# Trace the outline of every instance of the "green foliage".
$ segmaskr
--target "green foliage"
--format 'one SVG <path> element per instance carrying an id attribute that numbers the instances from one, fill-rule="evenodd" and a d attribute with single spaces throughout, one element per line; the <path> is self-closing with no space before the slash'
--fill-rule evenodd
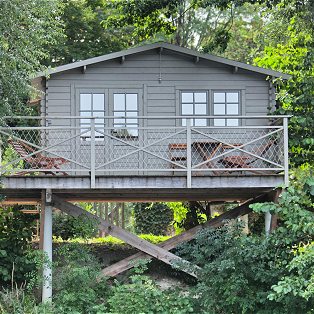
<path id="1" fill-rule="evenodd" d="M 105 304 L 109 293 L 109 289 L 107 285 L 106 280 L 99 278 L 101 266 L 94 256 L 91 253 L 91 251 L 79 244 L 69 244 L 59 248 L 56 253 L 57 260 L 54 266 L 54 303 L 55 313 L 68 313 L 72 314 L 77 313 L 106 313 L 106 308 Z"/>
<path id="2" fill-rule="evenodd" d="M 113 289 L 113 295 L 108 300 L 111 310 L 109 313 L 140 314 L 152 314 L 165 313 L 174 314 L 195 313 L 188 297 L 181 294 L 177 291 L 173 290 L 162 291 L 149 277 L 141 275 L 134 275 L 130 277 L 131 282 L 127 284 L 117 284 Z"/>
<path id="3" fill-rule="evenodd" d="M 59 37 L 61 26 L 60 20 L 56 18 L 60 13 L 61 8 L 58 0 L 44 1 L 46 0 L 34 0 L 30 1 L 18 0 L 6 0 L 0 2 L 0 87 L 1 91 L 0 100 L 0 114 L 7 114 L 18 113 L 26 114 L 33 110 L 29 106 L 25 106 L 25 102 L 32 90 L 30 83 L 30 76 L 36 72 L 44 69 L 40 61 L 47 57 L 47 46 L 55 42 Z"/>
<path id="4" fill-rule="evenodd" d="M 278 204 L 268 203 L 257 204 L 253 206 L 254 210 L 261 213 L 271 211 L 278 214 L 280 223 L 279 227 L 267 237 L 243 234 L 241 224 L 228 224 L 221 228 L 214 230 L 205 230 L 200 233 L 195 241 L 183 247 L 181 254 L 201 267 L 199 281 L 194 289 L 195 307 L 198 313 L 310 313 L 314 305 L 314 296 L 312 287 L 314 262 L 312 257 L 313 251 L 314 229 L 313 198 L 311 194 L 313 181 L 313 172 L 309 169 L 295 172 L 295 178 L 290 187 L 285 190 L 279 199 Z"/>
<path id="5" fill-rule="evenodd" d="M 13 206 L 15 207 L 0 208 L 0 282 L 4 285 L 9 284 L 11 281 L 19 283 L 23 282 L 26 278 L 27 273 L 31 272 L 35 267 L 32 255 L 28 254 L 31 250 L 31 241 L 33 233 L 35 229 L 35 219 L 39 217 L 36 215 L 23 214 L 20 210 L 21 206 Z"/>
<path id="6" fill-rule="evenodd" d="M 171 208 L 174 214 L 174 226 L 176 234 L 179 234 L 184 231 L 183 225 L 183 221 L 187 218 L 186 217 L 188 210 L 183 204 L 182 202 L 169 202 L 171 203 L 167 203 L 169 207 L 170 208 Z"/>
<path id="7" fill-rule="evenodd" d="M 292 75 L 292 79 L 287 82 L 279 83 L 280 87 L 280 92 L 278 98 L 280 106 L 274 113 L 292 115 L 289 125 L 289 136 L 290 158 L 291 162 L 295 167 L 305 163 L 314 164 L 314 118 L 313 116 L 314 104 L 313 100 L 314 94 L 314 13 L 313 2 L 306 2 L 302 5 L 297 1 L 291 1 L 286 7 L 278 6 L 275 16 L 276 20 L 268 26 L 271 28 L 276 27 L 275 35 L 272 41 L 270 40 L 260 57 L 255 59 L 255 63 L 260 66 L 267 67 L 288 73 Z M 280 31 L 276 30 L 279 26 Z"/>
<path id="8" fill-rule="evenodd" d="M 55 66 L 89 58 L 121 50 L 127 46 L 128 40 L 128 33 L 116 28 L 109 28 L 104 30 L 100 22 L 110 16 L 110 10 L 105 10 L 105 2 L 100 0 L 62 0 L 64 5 L 64 9 L 61 16 L 61 20 L 64 26 L 64 36 L 58 42 L 49 45 L 50 58 L 46 60 L 46 64 Z"/>
<path id="9" fill-rule="evenodd" d="M 28 294 L 21 288 L 15 288 L 12 290 L 6 289 L 2 291 L 0 289 L 0 313 L 3 314 L 53 314 L 52 310 L 49 304 L 41 304 L 37 305 L 35 298 Z"/>
<path id="10" fill-rule="evenodd" d="M 53 218 L 53 235 L 62 239 L 67 240 L 77 238 L 87 239 L 90 238 L 95 237 L 98 231 L 98 227 L 95 221 L 85 216 L 75 217 L 67 215 L 63 213 L 54 213 Z"/>
<path id="11" fill-rule="evenodd" d="M 173 220 L 173 211 L 164 203 L 136 203 L 134 207 L 135 227 L 135 231 L 138 233 L 143 233 L 157 235 L 165 235 L 169 233 L 170 225 Z"/>

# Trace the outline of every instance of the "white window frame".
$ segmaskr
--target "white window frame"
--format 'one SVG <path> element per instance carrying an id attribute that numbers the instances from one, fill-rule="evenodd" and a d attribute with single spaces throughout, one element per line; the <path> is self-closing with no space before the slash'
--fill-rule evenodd
<path id="1" fill-rule="evenodd" d="M 226 118 L 221 118 L 213 119 L 213 126 L 218 127 L 225 127 L 240 126 L 241 123 L 239 118 L 236 118 L 241 115 L 242 101 L 242 99 L 241 90 L 225 89 L 222 90 L 218 89 L 214 89 L 216 90 L 212 90 L 212 95 L 211 99 L 212 104 L 211 109 L 214 117 L 215 116 L 226 116 Z M 237 105 L 237 114 L 228 114 L 228 105 Z M 227 94 L 238 94 L 238 100 L 236 101 L 228 101 L 228 98 Z M 215 105 L 224 105 L 224 113 L 215 112 Z M 215 94 L 217 93 L 224 94 L 224 100 L 219 101 L 215 101 Z"/>
<path id="2" fill-rule="evenodd" d="M 140 93 L 134 89 L 134 91 L 130 90 L 113 90 L 112 93 L 112 108 L 113 116 L 116 116 L 113 121 L 113 129 L 112 134 L 118 137 L 129 138 L 138 138 L 139 117 L 140 107 Z M 127 109 L 127 95 L 137 95 L 136 109 Z M 124 95 L 124 109 L 115 109 L 115 95 Z M 123 121 L 117 122 L 117 120 L 125 120 Z M 129 132 L 132 130 L 133 134 Z"/>
<path id="3" fill-rule="evenodd" d="M 179 102 L 180 114 L 182 116 L 195 116 L 195 118 L 191 119 L 191 125 L 194 126 L 200 126 L 198 127 L 207 126 L 208 124 L 208 119 L 200 117 L 208 115 L 209 107 L 209 99 L 208 94 L 209 96 L 208 90 L 180 90 L 180 98 Z M 183 105 L 185 104 L 192 104 L 193 108 L 192 113 L 190 114 L 184 114 L 183 111 Z M 196 104 L 205 105 L 205 113 L 203 114 L 196 114 L 195 111 L 196 111 L 195 106 Z M 195 94 L 199 94 L 197 93 L 201 93 L 206 95 L 206 100 L 204 101 L 196 101 Z M 192 96 L 192 101 L 184 101 L 182 95 L 182 94 L 186 93 L 190 93 L 194 96 Z M 186 126 L 186 119 L 182 119 L 181 124 L 182 126 Z M 195 124 L 196 120 L 204 122 L 203 124 L 201 123 L 196 123 Z"/>
<path id="4" fill-rule="evenodd" d="M 95 128 L 102 129 L 106 126 L 105 115 L 106 117 L 107 111 L 106 98 L 106 94 L 104 90 L 90 89 L 91 90 L 85 89 L 78 89 L 78 113 L 81 118 L 79 122 L 81 133 L 86 127 L 90 126 L 91 120 L 90 118 L 84 119 L 84 117 L 105 117 L 103 118 L 95 118 Z M 85 110 L 87 109 L 82 110 L 82 105 L 81 103 L 82 99 L 82 95 L 91 95 L 91 106 L 90 110 Z M 94 95 L 103 95 L 103 109 L 94 109 Z M 95 141 L 104 141 L 104 135 L 95 131 Z M 81 135 L 81 139 L 84 143 L 90 141 L 89 133 L 84 133 L 86 134 Z M 89 121 L 83 121 L 87 119 Z M 86 113 L 84 114 L 81 113 Z"/>

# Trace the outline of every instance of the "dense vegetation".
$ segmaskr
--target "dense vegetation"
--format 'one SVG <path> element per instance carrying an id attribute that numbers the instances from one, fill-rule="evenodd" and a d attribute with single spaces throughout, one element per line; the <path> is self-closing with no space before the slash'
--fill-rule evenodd
<path id="1" fill-rule="evenodd" d="M 164 290 L 145 273 L 146 266 L 143 262 L 125 277 L 113 282 L 101 277 L 102 264 L 93 251 L 78 243 L 62 244 L 54 253 L 54 297 L 52 305 L 39 303 L 40 271 L 45 257 L 35 253 L 31 240 L 35 217 L 23 215 L 18 207 L 0 209 L 0 307 L 1 313 L 163 313 L 314 313 L 314 181 L 313 177 L 314 115 L 314 2 L 309 0 L 170 0 L 110 0 L 64 0 L 42 1 L 5 0 L 0 2 L 0 114 L 31 114 L 37 111 L 26 104 L 31 94 L 37 93 L 30 87 L 30 77 L 37 71 L 45 70 L 45 66 L 54 66 L 154 41 L 164 40 L 204 52 L 212 53 L 291 74 L 292 78 L 286 82 L 274 80 L 278 93 L 276 114 L 293 114 L 289 125 L 291 166 L 291 185 L 284 190 L 277 203 L 254 204 L 253 209 L 257 218 L 269 211 L 278 216 L 278 228 L 267 237 L 251 224 L 250 234 L 244 234 L 242 224 L 231 222 L 219 229 L 202 231 L 195 240 L 179 248 L 176 253 L 200 266 L 198 282 L 188 281 L 185 287 Z M 174 203 L 166 204 L 143 204 L 132 207 L 131 224 L 134 231 L 143 232 L 151 231 L 156 234 L 170 234 L 174 230 L 178 233 L 211 218 L 210 204 L 196 202 L 188 204 Z M 85 239 L 92 238 L 97 230 L 90 221 L 56 214 L 53 234 L 65 240 L 79 237 Z"/>

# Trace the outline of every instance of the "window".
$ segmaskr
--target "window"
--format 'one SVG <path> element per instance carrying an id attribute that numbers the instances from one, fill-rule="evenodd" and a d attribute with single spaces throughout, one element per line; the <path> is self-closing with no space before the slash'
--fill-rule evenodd
<path id="1" fill-rule="evenodd" d="M 207 124 L 207 120 L 200 117 L 206 115 L 207 115 L 207 109 L 208 105 L 207 98 L 207 92 L 181 92 L 181 115 L 184 116 L 200 116 L 199 118 L 192 119 L 191 124 L 194 126 L 206 126 Z M 186 124 L 186 119 L 182 119 L 182 125 L 185 126 Z"/>
<path id="2" fill-rule="evenodd" d="M 214 92 L 213 97 L 213 111 L 214 115 L 225 116 L 223 115 L 230 116 L 234 116 L 239 115 L 239 103 L 240 93 L 236 91 L 224 92 Z M 235 118 L 222 119 L 214 119 L 214 126 L 239 126 L 239 119 Z"/>
<path id="3" fill-rule="evenodd" d="M 105 97 L 104 93 L 80 93 L 80 117 L 100 117 L 95 119 L 95 129 L 104 128 L 105 124 L 104 118 L 100 118 L 105 116 Z M 84 119 L 80 119 L 81 132 L 90 129 L 90 124 L 91 122 L 89 118 Z M 88 141 L 90 140 L 90 131 L 83 134 L 81 137 L 83 140 Z M 100 132 L 95 132 L 95 136 L 96 140 L 102 140 L 104 136 Z"/>
<path id="4" fill-rule="evenodd" d="M 114 126 L 115 130 L 114 131 L 117 136 L 128 137 L 137 137 L 138 135 L 138 94 L 136 93 L 113 93 L 114 117 L 115 115 L 114 122 Z"/>

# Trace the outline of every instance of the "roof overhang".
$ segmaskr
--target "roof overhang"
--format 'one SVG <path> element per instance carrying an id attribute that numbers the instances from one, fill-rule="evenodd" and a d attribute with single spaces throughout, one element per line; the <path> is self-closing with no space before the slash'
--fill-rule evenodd
<path id="1" fill-rule="evenodd" d="M 38 73 L 35 77 L 46 77 L 50 75 L 78 68 L 86 69 L 86 66 L 101 62 L 107 61 L 115 59 L 120 58 L 124 60 L 126 56 L 135 54 L 155 49 L 167 50 L 175 52 L 179 54 L 187 55 L 191 56 L 196 60 L 202 60 L 200 59 L 216 62 L 234 67 L 236 69 L 242 69 L 262 74 L 267 76 L 279 78 L 288 79 L 292 76 L 281 72 L 250 65 L 240 62 L 217 56 L 209 54 L 205 54 L 186 48 L 180 47 L 172 44 L 161 42 L 163 43 L 158 43 L 150 44 L 133 48 L 100 56 L 64 65 L 55 68 L 49 69 L 47 71 Z"/>

